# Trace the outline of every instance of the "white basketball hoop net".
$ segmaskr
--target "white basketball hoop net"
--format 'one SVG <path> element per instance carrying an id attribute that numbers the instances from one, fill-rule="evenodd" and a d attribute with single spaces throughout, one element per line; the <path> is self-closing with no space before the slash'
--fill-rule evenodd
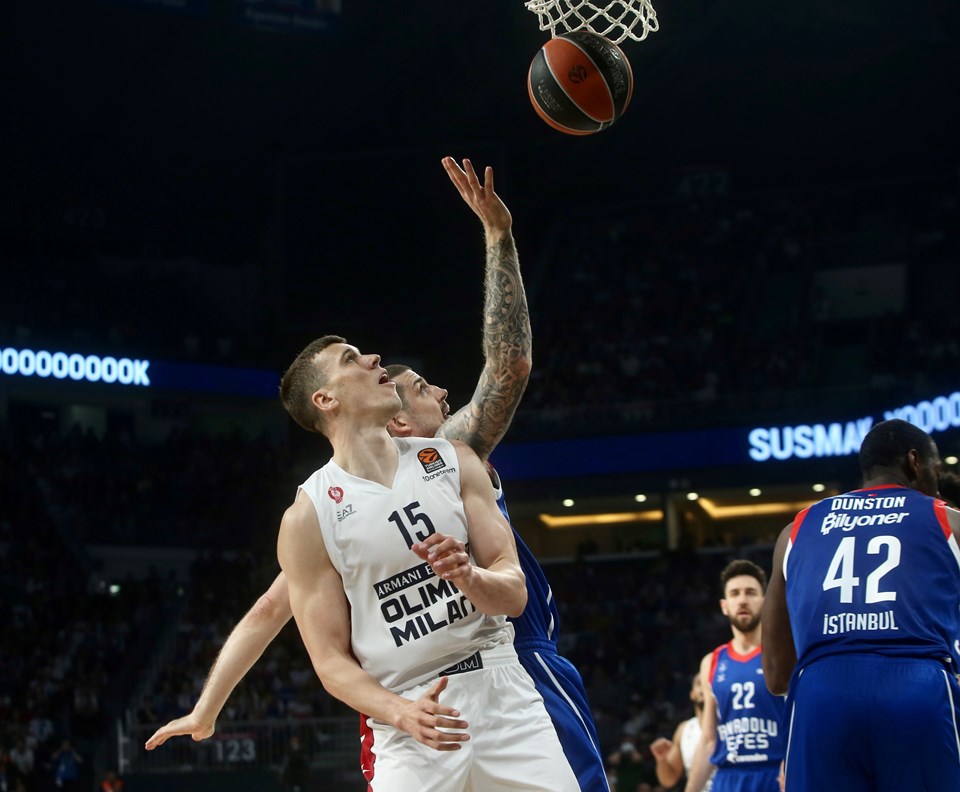
<path id="1" fill-rule="evenodd" d="M 658 30 L 656 12 L 649 0 L 611 0 L 594 2 L 590 0 L 527 0 L 524 7 L 538 15 L 541 31 L 549 30 L 552 38 L 567 31 L 586 30 L 604 37 L 617 44 L 628 38 L 638 41 L 644 40 L 650 32 Z"/>

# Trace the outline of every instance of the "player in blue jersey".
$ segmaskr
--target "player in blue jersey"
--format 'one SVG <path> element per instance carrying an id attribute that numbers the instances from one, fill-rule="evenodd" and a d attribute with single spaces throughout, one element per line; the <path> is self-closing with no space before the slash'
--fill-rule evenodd
<path id="1" fill-rule="evenodd" d="M 542 569 L 515 529 L 514 535 L 521 567 L 525 575 L 528 595 L 526 608 L 521 616 L 511 619 L 515 632 L 514 645 L 521 663 L 533 679 L 538 692 L 542 695 L 567 757 L 578 778 L 582 790 L 608 790 L 597 734 L 580 674 L 567 659 L 558 654 L 559 613 L 551 589 Z M 390 365 L 387 370 L 403 403 L 402 409 L 388 425 L 388 431 L 395 437 L 432 436 L 446 430 L 446 391 L 431 384 L 406 366 Z M 487 460 L 487 467 L 502 513 L 510 522 L 499 478 Z"/>
<path id="2" fill-rule="evenodd" d="M 714 769 L 712 792 L 779 792 L 778 778 L 786 748 L 783 719 L 784 700 L 767 692 L 761 665 L 761 630 L 760 617 L 766 585 L 766 574 L 758 565 L 746 560 L 734 560 L 721 573 L 722 598 L 719 604 L 731 627 L 733 639 L 702 658 L 700 671 L 704 697 L 704 706 L 701 738 L 685 788 L 686 792 L 702 792 Z"/>
<path id="3" fill-rule="evenodd" d="M 504 436 L 527 384 L 532 360 L 532 340 L 527 305 L 512 233 L 510 213 L 493 189 L 493 172 L 488 168 L 482 185 L 467 160 L 462 170 L 448 157 L 443 166 L 465 201 L 483 221 L 487 246 L 484 328 L 485 365 L 470 403 L 451 415 L 446 401 L 447 391 L 430 384 L 406 366 L 387 366 L 404 406 L 387 428 L 395 437 L 435 436 L 465 441 L 487 465 L 501 509 L 509 521 L 498 476 L 488 462 L 489 455 Z M 514 531 L 520 563 L 526 577 L 528 596 L 525 612 L 514 621 L 516 653 L 542 695 L 565 752 L 584 792 L 607 792 L 608 786 L 596 731 L 580 675 L 569 661 L 557 654 L 559 615 L 549 586 L 533 554 Z M 282 572 L 233 630 L 217 658 L 193 712 L 158 729 L 146 743 L 148 751 L 177 735 L 191 735 L 195 741 L 212 736 L 216 719 L 232 691 L 291 617 L 285 576 Z M 362 755 L 363 770 L 369 775 L 371 756 Z"/>
<path id="4" fill-rule="evenodd" d="M 888 420 L 875 425 L 865 437 L 859 453 L 863 488 L 823 500 L 800 513 L 777 540 L 770 590 L 763 610 L 765 679 L 771 691 L 788 694 L 789 745 L 786 762 L 787 792 L 820 792 L 827 789 L 848 792 L 955 792 L 960 789 L 960 688 L 957 683 L 957 639 L 960 634 L 960 550 L 957 543 L 960 514 L 937 498 L 938 449 L 928 434 L 903 420 Z"/>

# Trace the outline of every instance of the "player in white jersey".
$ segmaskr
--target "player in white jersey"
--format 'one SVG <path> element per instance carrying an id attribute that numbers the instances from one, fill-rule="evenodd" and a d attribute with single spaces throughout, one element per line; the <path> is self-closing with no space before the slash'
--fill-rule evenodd
<path id="1" fill-rule="evenodd" d="M 451 416 L 444 389 L 429 384 L 408 367 L 389 367 L 405 405 L 387 427 L 395 437 L 441 437 L 465 441 L 484 462 L 505 433 L 525 387 L 530 372 L 532 341 L 527 306 L 516 250 L 511 231 L 512 216 L 493 189 L 493 170 L 487 167 L 481 184 L 468 159 L 460 169 L 451 158 L 444 158 L 443 165 L 459 193 L 483 223 L 487 249 L 484 310 L 484 337 L 485 365 L 470 402 Z M 596 749 L 595 733 L 581 680 L 569 662 L 546 651 L 550 646 L 529 646 L 531 629 L 547 616 L 542 596 L 551 597 L 542 573 L 527 550 L 520 563 L 532 575 L 527 582 L 534 608 L 527 607 L 521 621 L 526 635 L 521 660 L 545 700 L 568 759 L 580 778 L 583 791 L 607 790 L 602 759 Z M 189 735 L 196 741 L 212 736 L 217 718 L 231 692 L 291 617 L 286 578 L 282 572 L 235 627 L 216 660 L 193 711 L 159 728 L 145 744 L 149 751 L 176 735 Z M 370 779 L 376 768 L 365 737 L 362 764 L 364 775 Z M 541 665 L 550 675 L 549 685 L 532 673 Z M 495 471 L 488 469 L 495 489 L 500 487 Z M 554 641 L 557 626 L 551 619 Z M 530 666 L 531 656 L 538 664 Z"/>
<path id="2" fill-rule="evenodd" d="M 465 441 L 484 462 L 505 433 L 529 378 L 532 342 L 528 311 L 515 244 L 511 234 L 512 216 L 493 189 L 493 169 L 487 168 L 481 184 L 468 159 L 461 170 L 451 158 L 444 158 L 443 165 L 464 200 L 483 222 L 487 250 L 485 280 L 484 323 L 485 364 L 470 403 L 451 415 L 445 390 L 430 384 L 406 366 L 387 366 L 405 405 L 388 425 L 389 432 L 395 437 L 440 437 Z M 607 792 L 605 773 L 582 681 L 570 663 L 552 652 L 550 644 L 530 638 L 542 634 L 556 642 L 557 627 L 549 584 L 530 553 L 518 546 L 531 600 L 520 623 L 518 655 L 544 699 L 571 766 L 578 775 L 583 792 Z M 210 672 L 202 693 L 191 712 L 159 728 L 145 744 L 150 751 L 176 735 L 189 735 L 196 741 L 212 736 L 217 718 L 233 689 L 291 617 L 285 574 L 281 573 L 229 635 Z M 363 739 L 362 770 L 369 779 L 375 771 L 374 759 Z M 502 496 L 500 481 L 492 467 L 487 466 L 495 490 Z"/>
<path id="3" fill-rule="evenodd" d="M 313 664 L 326 690 L 369 718 L 378 735 L 373 750 L 377 757 L 377 773 L 369 783 L 371 790 L 491 790 L 523 788 L 573 792 L 578 786 L 539 694 L 517 659 L 504 615 L 519 616 L 526 603 L 526 589 L 510 527 L 496 506 L 485 467 L 467 446 L 434 440 L 396 440 L 384 428 L 403 404 L 377 355 L 364 355 L 337 336 L 325 336 L 306 346 L 280 381 L 283 406 L 302 428 L 325 434 L 334 451 L 331 461 L 305 483 L 281 521 L 277 556 L 287 577 L 291 608 Z M 470 744 L 461 712 L 473 719 L 475 743 Z"/>
<path id="4" fill-rule="evenodd" d="M 512 228 L 512 215 L 494 190 L 493 169 L 486 168 L 482 183 L 467 159 L 462 170 L 450 156 L 443 159 L 444 168 L 463 199 L 482 222 L 486 244 L 484 319 L 484 366 L 470 402 L 451 415 L 444 390 L 427 384 L 407 369 L 401 386 L 411 395 L 389 429 L 396 435 L 436 436 L 464 441 L 484 462 L 505 434 L 527 383 L 532 363 L 532 338 L 526 298 Z M 189 735 L 197 742 L 214 734 L 216 720 L 230 694 L 292 616 L 285 574 L 281 572 L 234 628 L 211 669 L 199 699 L 191 712 L 159 728 L 145 744 L 150 751 L 174 736 Z"/>
<path id="5" fill-rule="evenodd" d="M 650 745 L 650 750 L 655 760 L 657 780 L 664 788 L 672 788 L 685 776 L 689 775 L 702 731 L 701 722 L 704 698 L 701 677 L 698 672 L 692 679 L 689 697 L 694 709 L 694 715 L 677 725 L 672 740 L 660 737 Z M 709 791 L 709 783 L 703 788 Z"/>

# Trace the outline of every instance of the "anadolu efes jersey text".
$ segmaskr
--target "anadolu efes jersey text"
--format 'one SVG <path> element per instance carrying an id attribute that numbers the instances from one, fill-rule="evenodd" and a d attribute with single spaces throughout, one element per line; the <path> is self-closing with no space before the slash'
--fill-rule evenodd
<path id="1" fill-rule="evenodd" d="M 352 611 L 351 646 L 361 666 L 386 688 L 398 692 L 435 677 L 463 661 L 469 661 L 477 651 L 512 641 L 513 633 L 504 616 L 489 616 L 480 612 L 452 583 L 436 576 L 428 564 L 415 555 L 411 547 L 436 531 L 456 538 L 468 545 L 466 521 L 461 498 L 458 459 L 453 444 L 439 438 L 394 439 L 400 458 L 392 488 L 351 475 L 331 461 L 300 485 L 316 508 L 326 549 L 340 577 Z"/>
<path id="2" fill-rule="evenodd" d="M 761 665 L 761 647 L 745 655 L 738 654 L 730 642 L 715 649 L 712 656 L 709 681 L 716 700 L 717 714 L 717 742 L 710 761 L 719 767 L 759 767 L 777 765 L 785 757 L 787 740 L 782 726 L 785 709 L 785 699 L 770 694 L 766 687 Z"/>

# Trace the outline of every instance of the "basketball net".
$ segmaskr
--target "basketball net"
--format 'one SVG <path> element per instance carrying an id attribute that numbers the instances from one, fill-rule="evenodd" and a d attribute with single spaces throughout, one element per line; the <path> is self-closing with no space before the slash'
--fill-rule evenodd
<path id="1" fill-rule="evenodd" d="M 656 12 L 649 0 L 611 0 L 594 2 L 590 0 L 526 0 L 525 8 L 538 15 L 541 31 L 549 30 L 552 38 L 562 33 L 584 30 L 600 35 L 617 44 L 628 38 L 638 41 L 644 40 L 650 32 L 658 31 Z"/>

